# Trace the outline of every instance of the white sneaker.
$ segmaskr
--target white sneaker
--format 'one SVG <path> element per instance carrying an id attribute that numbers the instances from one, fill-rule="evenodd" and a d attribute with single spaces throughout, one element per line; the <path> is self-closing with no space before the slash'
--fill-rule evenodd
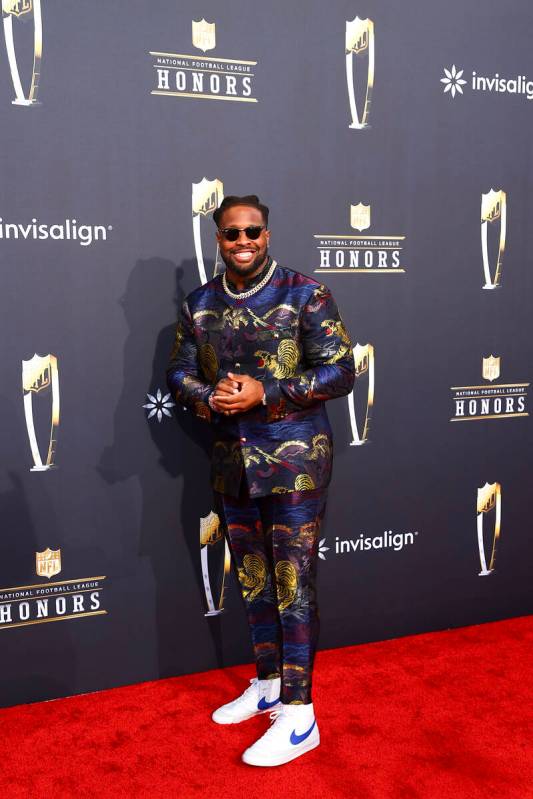
<path id="1" fill-rule="evenodd" d="M 240 722 L 269 711 L 280 702 L 280 677 L 268 680 L 259 680 L 255 677 L 250 680 L 251 685 L 236 699 L 216 709 L 212 714 L 212 719 L 218 724 L 231 724 Z"/>
<path id="2" fill-rule="evenodd" d="M 290 761 L 318 746 L 320 742 L 320 736 L 313 709 L 313 703 L 302 705 L 289 705 L 281 704 L 279 708 L 269 714 L 273 722 L 265 734 L 243 753 L 242 760 L 247 764 L 259 766 L 276 766 Z"/>

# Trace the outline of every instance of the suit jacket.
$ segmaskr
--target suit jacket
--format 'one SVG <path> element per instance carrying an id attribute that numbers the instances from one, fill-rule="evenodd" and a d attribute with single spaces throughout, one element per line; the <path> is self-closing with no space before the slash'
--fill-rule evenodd
<path id="1" fill-rule="evenodd" d="M 348 394 L 353 388 L 355 373 L 352 345 L 330 290 L 313 278 L 276 263 L 273 275 L 265 286 L 250 297 L 235 299 L 225 293 L 221 274 L 191 292 L 183 302 L 167 373 L 168 387 L 179 405 L 193 409 L 196 415 L 213 425 L 214 433 L 211 467 L 211 483 L 216 491 L 238 496 L 243 468 L 251 497 L 326 487 L 332 477 L 333 437 L 324 401 Z M 267 405 L 260 404 L 247 411 L 229 416 L 213 411 L 207 403 L 215 384 L 230 371 L 247 374 L 263 382 Z"/>

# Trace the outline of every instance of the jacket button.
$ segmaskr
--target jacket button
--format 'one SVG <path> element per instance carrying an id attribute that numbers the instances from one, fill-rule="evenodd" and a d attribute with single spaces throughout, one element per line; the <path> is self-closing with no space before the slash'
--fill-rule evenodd
<path id="1" fill-rule="evenodd" d="M 247 440 L 246 437 L 241 437 L 240 440 L 242 443 L 246 443 Z"/>

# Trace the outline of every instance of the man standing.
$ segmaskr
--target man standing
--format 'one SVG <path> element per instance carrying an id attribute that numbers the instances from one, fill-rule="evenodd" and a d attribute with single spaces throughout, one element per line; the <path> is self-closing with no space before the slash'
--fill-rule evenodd
<path id="1" fill-rule="evenodd" d="M 355 370 L 351 341 L 328 287 L 303 274 L 278 264 L 269 254 L 268 208 L 254 195 L 242 197 L 227 196 L 214 213 L 220 253 L 227 270 L 189 294 L 183 304 L 167 374 L 168 386 L 178 402 L 213 424 L 215 433 L 211 470 L 216 507 L 229 542 L 247 612 L 256 664 L 257 675 L 241 696 L 214 711 L 211 718 L 219 724 L 236 723 L 270 710 L 273 722 L 264 735 L 243 753 L 243 761 L 255 766 L 281 765 L 318 746 L 320 740 L 311 697 L 312 673 L 319 629 L 315 584 L 319 534 L 332 470 L 333 439 L 324 401 L 348 394 L 353 389 Z"/>

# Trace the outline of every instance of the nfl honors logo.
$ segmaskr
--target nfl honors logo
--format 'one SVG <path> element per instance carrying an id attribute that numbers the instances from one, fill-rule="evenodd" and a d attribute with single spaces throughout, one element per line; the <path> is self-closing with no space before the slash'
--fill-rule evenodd
<path id="1" fill-rule="evenodd" d="M 528 416 L 529 382 L 511 383 L 498 383 L 501 372 L 501 358 L 492 354 L 482 358 L 482 378 L 488 382 L 482 385 L 456 386 L 451 386 L 453 409 L 453 413 L 450 422 L 467 421 L 476 421 L 500 419 L 507 419 Z"/>
<path id="2" fill-rule="evenodd" d="M 229 58 L 205 54 L 216 49 L 217 44 L 216 23 L 202 19 L 192 21 L 192 45 L 203 54 L 199 55 L 154 51 L 150 51 L 153 60 L 153 70 L 155 85 L 151 92 L 152 96 L 162 96 L 231 101 L 236 102 L 256 103 L 258 99 L 253 96 L 253 82 L 258 61 Z"/>
<path id="3" fill-rule="evenodd" d="M 402 235 L 385 235 L 367 234 L 363 235 L 345 234 L 326 234 L 314 234 L 319 263 L 313 272 L 320 273 L 353 274 L 404 274 L 406 270 L 402 260 L 402 253 L 406 236 Z M 349 221 L 352 229 L 362 233 L 371 227 L 371 205 L 360 202 L 349 206 Z"/>
<path id="4" fill-rule="evenodd" d="M 106 577 L 101 576 L 67 579 L 52 582 L 51 579 L 61 573 L 62 569 L 61 549 L 54 550 L 48 547 L 44 550 L 35 552 L 35 570 L 38 577 L 45 578 L 46 582 L 40 582 L 4 588 L 0 588 L 0 633 L 5 630 L 47 623 L 98 616 L 104 616 L 108 613 L 102 606 L 102 594 Z"/>

